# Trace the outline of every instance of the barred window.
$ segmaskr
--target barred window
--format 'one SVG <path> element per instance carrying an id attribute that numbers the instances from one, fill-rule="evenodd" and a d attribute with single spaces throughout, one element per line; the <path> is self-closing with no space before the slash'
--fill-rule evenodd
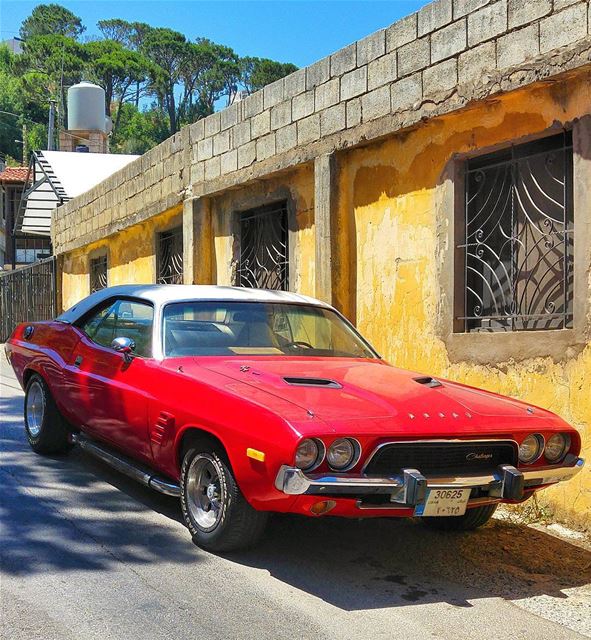
<path id="1" fill-rule="evenodd" d="M 160 284 L 183 284 L 183 242 L 182 225 L 173 229 L 157 234 L 157 275 L 156 282 Z"/>
<path id="2" fill-rule="evenodd" d="M 93 293 L 108 286 L 108 266 L 107 255 L 103 255 L 90 260 L 89 276 L 90 278 L 90 293 Z"/>
<path id="3" fill-rule="evenodd" d="M 464 178 L 465 213 L 457 255 L 464 267 L 455 271 L 463 274 L 456 290 L 456 331 L 508 331 L 562 329 L 573 327 L 573 242 L 574 224 L 573 203 L 572 132 L 564 132 L 559 135 L 520 145 L 466 161 Z"/>
<path id="4" fill-rule="evenodd" d="M 287 203 L 283 201 L 275 204 L 257 208 L 243 213 L 240 219 L 240 256 L 237 274 L 237 286 L 278 290 L 288 290 L 288 224 Z"/>

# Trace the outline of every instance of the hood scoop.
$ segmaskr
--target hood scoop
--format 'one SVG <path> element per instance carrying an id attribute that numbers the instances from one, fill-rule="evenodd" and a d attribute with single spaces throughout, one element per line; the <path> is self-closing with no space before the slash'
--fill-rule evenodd
<path id="1" fill-rule="evenodd" d="M 420 377 L 413 378 L 414 381 L 424 386 L 432 388 L 443 387 L 442 383 L 437 380 L 433 378 L 428 376 Z"/>
<path id="2" fill-rule="evenodd" d="M 322 388 L 326 388 L 341 389 L 343 385 L 333 380 L 321 378 L 303 377 L 284 377 L 283 380 L 288 384 L 292 386 L 298 386 Z"/>

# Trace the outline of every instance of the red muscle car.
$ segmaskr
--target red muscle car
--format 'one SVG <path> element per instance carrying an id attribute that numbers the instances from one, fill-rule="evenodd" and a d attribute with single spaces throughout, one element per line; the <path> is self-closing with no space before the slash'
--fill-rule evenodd
<path id="1" fill-rule="evenodd" d="M 229 550 L 253 544 L 260 537 L 270 512 L 353 517 L 417 517 L 430 526 L 448 529 L 473 529 L 487 522 L 499 502 L 521 502 L 541 488 L 573 477 L 582 467 L 580 434 L 554 414 L 528 404 L 441 379 L 398 369 L 385 362 L 342 315 L 327 304 L 293 293 L 206 286 L 130 285 L 106 288 L 87 297 L 53 321 L 19 324 L 6 346 L 7 355 L 25 392 L 25 429 L 31 447 L 38 453 L 66 452 L 74 443 L 135 479 L 164 494 L 180 497 L 184 518 L 196 544 L 210 550 Z"/>

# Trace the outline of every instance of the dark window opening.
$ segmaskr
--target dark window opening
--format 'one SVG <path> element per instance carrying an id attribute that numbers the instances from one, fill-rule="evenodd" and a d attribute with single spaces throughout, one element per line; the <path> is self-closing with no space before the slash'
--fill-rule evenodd
<path id="1" fill-rule="evenodd" d="M 102 255 L 104 256 L 97 257 L 90 260 L 90 293 L 93 293 L 108 286 L 108 270 L 107 255 Z"/>
<path id="2" fill-rule="evenodd" d="M 460 313 L 456 314 L 457 331 L 508 331 L 562 329 L 573 327 L 573 248 L 574 218 L 572 201 L 573 181 L 571 131 L 559 135 L 524 144 L 469 160 L 465 168 L 465 214 L 462 239 L 458 245 L 458 259 L 463 260 L 463 281 L 457 289 Z"/>
<path id="3" fill-rule="evenodd" d="M 157 239 L 157 275 L 156 282 L 160 284 L 183 284 L 183 240 L 182 227 L 181 226 L 158 234 Z"/>
<path id="4" fill-rule="evenodd" d="M 240 220 L 240 254 L 236 282 L 236 286 L 277 290 L 288 290 L 288 218 L 286 201 L 276 204 L 262 207 L 248 211 L 242 214 Z"/>

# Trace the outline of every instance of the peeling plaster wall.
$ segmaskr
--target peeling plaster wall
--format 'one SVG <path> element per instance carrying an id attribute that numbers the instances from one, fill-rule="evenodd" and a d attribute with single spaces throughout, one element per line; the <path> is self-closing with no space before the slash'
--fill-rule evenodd
<path id="1" fill-rule="evenodd" d="M 238 217 L 241 212 L 262 205 L 287 200 L 289 233 L 288 241 L 289 261 L 289 287 L 291 291 L 313 296 L 315 288 L 315 244 L 314 221 L 314 165 L 306 164 L 270 179 L 257 182 L 239 189 L 232 190 L 212 200 L 215 253 L 217 284 L 234 285 L 236 265 L 239 255 L 239 230 Z"/>
<path id="2" fill-rule="evenodd" d="M 575 81 L 537 86 L 501 96 L 495 100 L 460 113 L 430 121 L 410 133 L 394 137 L 380 144 L 345 152 L 341 158 L 339 222 L 342 227 L 349 227 L 348 259 L 342 259 L 340 272 L 335 278 L 336 299 L 385 359 L 402 367 L 448 378 L 518 398 L 554 411 L 580 430 L 584 442 L 583 457 L 589 459 L 591 452 L 591 345 L 587 344 L 580 353 L 566 351 L 559 362 L 547 357 L 525 358 L 520 350 L 520 336 L 515 335 L 515 348 L 510 361 L 480 365 L 470 358 L 453 361 L 441 329 L 443 306 L 441 297 L 442 241 L 453 218 L 453 211 L 442 205 L 443 177 L 446 166 L 454 155 L 492 147 L 542 132 L 559 123 L 565 123 L 589 113 L 591 102 L 589 77 L 585 76 Z M 588 467 L 571 482 L 541 493 L 560 517 L 591 527 L 591 471 Z M 590 211 L 575 211 L 575 234 L 577 221 L 582 225 L 591 215 Z"/>
<path id="3" fill-rule="evenodd" d="M 182 206 L 177 206 L 145 222 L 129 228 L 113 236 L 69 253 L 63 254 L 61 289 L 63 309 L 67 309 L 90 293 L 89 261 L 95 256 L 106 252 L 108 257 L 108 286 L 132 283 L 155 283 L 156 262 L 155 253 L 155 234 L 181 223 Z"/>

